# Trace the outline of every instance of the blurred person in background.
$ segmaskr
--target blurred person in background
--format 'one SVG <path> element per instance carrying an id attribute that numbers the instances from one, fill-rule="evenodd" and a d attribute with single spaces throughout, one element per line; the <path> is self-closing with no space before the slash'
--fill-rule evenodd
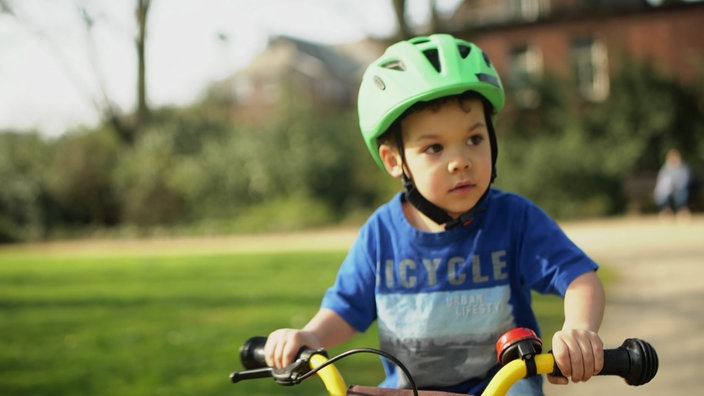
<path id="1" fill-rule="evenodd" d="M 688 218 L 691 215 L 688 207 L 688 193 L 690 176 L 690 172 L 686 164 L 682 159 L 680 151 L 676 149 L 670 149 L 666 156 L 665 162 L 659 170 L 654 191 L 654 200 L 659 212 L 661 216 L 668 216 L 673 213 L 680 217 Z"/>

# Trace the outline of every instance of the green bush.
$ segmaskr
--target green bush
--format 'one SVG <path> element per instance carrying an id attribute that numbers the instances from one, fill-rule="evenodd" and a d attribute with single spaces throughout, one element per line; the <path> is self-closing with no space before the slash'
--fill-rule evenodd
<path id="1" fill-rule="evenodd" d="M 45 202 L 47 198 L 45 180 L 44 176 L 48 166 L 48 158 L 51 147 L 35 132 L 5 132 L 0 134 L 0 243 L 36 239 L 44 236 L 46 232 L 45 223 Z"/>
<path id="2" fill-rule="evenodd" d="M 112 181 L 112 171 L 118 163 L 119 143 L 112 135 L 105 132 L 78 131 L 64 135 L 52 143 L 52 152 L 45 181 L 45 186 L 50 197 L 52 205 L 50 211 L 51 220 L 68 226 L 76 225 L 105 227 L 117 223 L 121 218 Z"/>
<path id="3" fill-rule="evenodd" d="M 122 223 L 144 226 L 168 225 L 176 223 L 181 216 L 182 198 L 171 184 L 172 171 L 180 159 L 174 149 L 175 141 L 170 131 L 154 127 L 138 136 L 134 146 L 123 150 L 120 161 L 113 174 L 114 187 L 119 197 L 122 210 Z"/>

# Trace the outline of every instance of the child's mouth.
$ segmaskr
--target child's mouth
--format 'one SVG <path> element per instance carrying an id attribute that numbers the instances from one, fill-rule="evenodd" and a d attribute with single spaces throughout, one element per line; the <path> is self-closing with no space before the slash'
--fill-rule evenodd
<path id="1" fill-rule="evenodd" d="M 467 182 L 465 183 L 459 183 L 454 186 L 450 191 L 451 192 L 464 193 L 469 191 L 474 188 L 474 184 Z"/>

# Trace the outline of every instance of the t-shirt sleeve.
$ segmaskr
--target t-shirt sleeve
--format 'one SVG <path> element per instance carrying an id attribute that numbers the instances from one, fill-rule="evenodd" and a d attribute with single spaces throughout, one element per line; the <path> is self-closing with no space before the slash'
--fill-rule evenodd
<path id="1" fill-rule="evenodd" d="M 344 319 L 359 332 L 365 332 L 376 318 L 375 288 L 376 280 L 375 264 L 369 249 L 369 235 L 363 227 L 359 236 L 348 253 L 339 270 L 334 284 L 327 290 L 322 300 L 321 307 L 331 309 Z"/>
<path id="2" fill-rule="evenodd" d="M 520 225 L 523 230 L 518 252 L 520 259 L 522 276 L 531 288 L 541 293 L 550 294 L 564 295 L 570 283 L 579 276 L 587 272 L 597 270 L 598 266 L 590 257 L 585 254 L 543 210 L 533 204 L 529 204 L 523 216 L 523 224 Z"/>

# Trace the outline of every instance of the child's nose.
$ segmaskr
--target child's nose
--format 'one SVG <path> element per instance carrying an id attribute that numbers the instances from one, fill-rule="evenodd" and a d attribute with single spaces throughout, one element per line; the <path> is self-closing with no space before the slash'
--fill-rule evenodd
<path id="1" fill-rule="evenodd" d="M 470 169 L 472 165 L 471 159 L 468 155 L 461 153 L 457 153 L 452 158 L 448 165 L 450 172 L 456 172 L 462 170 Z"/>

